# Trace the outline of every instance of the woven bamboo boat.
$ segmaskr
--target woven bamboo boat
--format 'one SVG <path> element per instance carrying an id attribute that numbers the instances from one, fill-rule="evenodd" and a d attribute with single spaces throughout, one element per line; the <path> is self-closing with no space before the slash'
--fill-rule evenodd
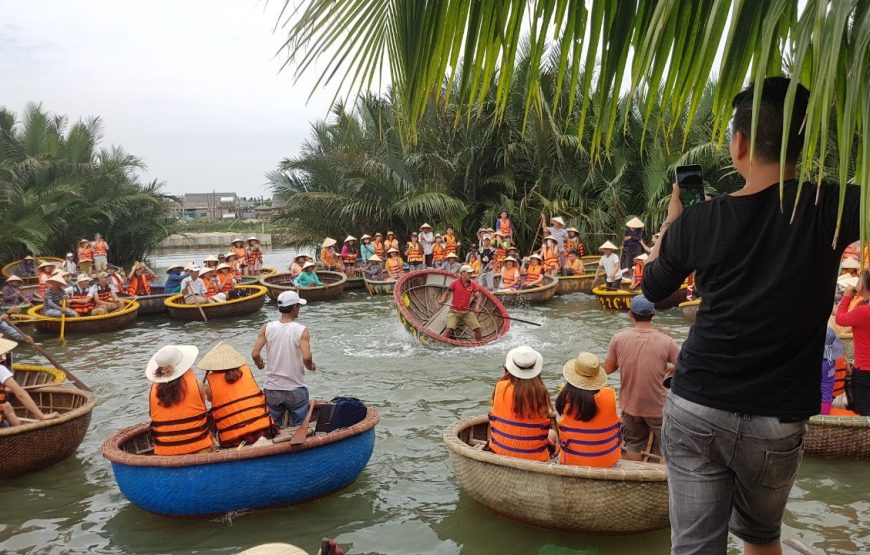
<path id="1" fill-rule="evenodd" d="M 426 269 L 404 274 L 396 283 L 393 294 L 399 318 L 407 331 L 413 336 L 426 343 L 455 345 L 456 346 L 478 346 L 494 341 L 507 333 L 511 327 L 507 312 L 501 302 L 488 290 L 481 288 L 483 299 L 478 319 L 481 326 L 482 341 L 475 341 L 473 332 L 460 325 L 454 332 L 454 336 L 450 338 L 443 336 L 452 297 L 448 297 L 447 305 L 440 305 L 439 301 L 443 293 L 454 280 L 459 279 L 458 275 L 439 270 Z"/>
<path id="2" fill-rule="evenodd" d="M 223 302 L 215 303 L 206 303 L 200 305 L 208 320 L 244 316 L 259 311 L 265 303 L 267 288 L 257 285 L 237 285 L 235 290 L 241 292 L 245 296 Z M 186 321 L 197 321 L 202 320 L 202 316 L 197 305 L 184 303 L 182 294 L 177 294 L 167 298 L 164 302 L 171 318 Z"/>
<path id="3" fill-rule="evenodd" d="M 392 295 L 397 280 L 389 280 L 381 281 L 369 280 L 364 277 L 365 286 L 369 294 L 373 296 L 382 295 Z"/>
<path id="4" fill-rule="evenodd" d="M 588 273 L 589 272 L 594 272 L 598 267 L 600 262 L 601 256 L 599 255 L 585 255 L 580 258 L 581 262 Z"/>
<path id="5" fill-rule="evenodd" d="M 136 300 L 140 304 L 138 315 L 147 315 L 163 313 L 167 312 L 167 308 L 165 304 L 165 300 L 173 296 L 173 294 L 164 293 L 165 289 L 163 285 L 151 285 L 151 294 L 143 296 L 138 296 Z"/>
<path id="6" fill-rule="evenodd" d="M 609 290 L 603 285 L 593 287 L 592 293 L 597 299 L 601 307 L 608 310 L 629 310 L 632 298 L 641 293 L 641 290 Z"/>
<path id="7" fill-rule="evenodd" d="M 139 424 L 120 431 L 104 442 L 101 448 L 102 455 L 110 461 L 119 489 L 135 505 L 151 513 L 174 517 L 204 517 L 238 511 L 300 503 L 343 489 L 355 481 L 367 464 L 373 451 L 379 414 L 370 407 L 366 419 L 353 426 L 336 430 L 327 434 L 307 437 L 302 444 L 292 445 L 289 441 L 182 456 L 154 456 L 149 424 Z M 238 482 L 244 476 L 244 487 L 227 487 Z"/>
<path id="8" fill-rule="evenodd" d="M 243 278 L 250 277 L 256 278 L 256 280 L 264 276 L 274 275 L 278 273 L 278 269 L 271 267 L 264 267 L 259 270 L 259 272 L 255 274 L 243 274 Z"/>
<path id="9" fill-rule="evenodd" d="M 0 429 L 0 478 L 10 478 L 43 469 L 64 459 L 74 453 L 84 438 L 91 419 L 91 413 L 96 404 L 96 398 L 92 393 L 73 388 L 57 387 L 47 387 L 29 391 L 30 396 L 43 412 L 60 412 L 60 416 L 55 419 L 26 423 L 18 426 Z M 16 401 L 12 402 L 18 416 L 30 418 L 34 417 Z"/>
<path id="10" fill-rule="evenodd" d="M 356 268 L 353 276 L 348 277 L 345 287 L 346 291 L 366 289 L 366 286 L 363 272 L 361 268 Z"/>
<path id="11" fill-rule="evenodd" d="M 4 265 L 0 271 L 4 279 L 10 277 L 15 274 L 19 267 L 23 262 L 23 260 L 19 259 Z M 47 256 L 39 257 L 35 265 L 37 266 L 41 263 L 47 261 L 55 262 L 59 268 L 64 259 L 60 258 Z M 37 274 L 31 275 L 19 275 L 23 280 L 25 285 L 36 283 L 37 279 Z"/>
<path id="12" fill-rule="evenodd" d="M 603 283 L 604 279 L 601 274 L 596 282 L 594 272 L 579 275 L 563 276 L 559 276 L 556 291 L 556 295 L 565 295 L 575 293 L 580 293 L 591 294 L 594 287 Z"/>
<path id="13" fill-rule="evenodd" d="M 29 387 L 44 386 L 62 383 L 66 378 L 66 374 L 57 368 L 26 364 L 14 363 L 12 368 L 15 380 L 21 387 Z"/>
<path id="14" fill-rule="evenodd" d="M 275 301 L 283 291 L 297 291 L 301 297 L 307 301 L 324 301 L 333 300 L 341 296 L 346 288 L 347 278 L 344 273 L 321 270 L 316 270 L 316 274 L 324 285 L 315 287 L 300 288 L 293 285 L 293 276 L 288 272 L 283 272 L 261 278 L 260 284 L 268 289 L 269 298 Z"/>
<path id="15" fill-rule="evenodd" d="M 686 302 L 687 298 L 688 288 L 687 284 L 683 283 L 679 289 L 661 301 L 655 303 L 655 308 L 658 310 L 665 310 L 677 307 L 682 303 Z"/>
<path id="16" fill-rule="evenodd" d="M 443 439 L 448 448 L 451 465 L 460 487 L 479 503 L 506 517 L 541 527 L 593 534 L 631 534 L 661 529 L 669 526 L 667 470 L 664 465 L 623 460 L 611 468 L 563 465 L 504 456 L 481 450 L 487 441 L 488 416 L 478 416 L 456 422 L 444 430 Z"/>
<path id="17" fill-rule="evenodd" d="M 861 459 L 870 459 L 870 416 L 815 416 L 809 419 L 807 432 L 804 439 L 804 450 L 809 455 L 830 458 Z"/>
<path id="18" fill-rule="evenodd" d="M 65 317 L 65 334 L 82 334 L 99 333 L 119 330 L 132 325 L 138 316 L 139 302 L 128 299 L 122 299 L 125 305 L 123 309 L 108 314 L 95 316 Z M 60 333 L 62 321 L 61 317 L 46 317 L 41 314 L 43 305 L 33 306 L 26 314 L 36 320 L 34 323 L 37 330 L 48 333 Z"/>
<path id="19" fill-rule="evenodd" d="M 524 303 L 533 304 L 541 304 L 549 301 L 556 295 L 558 284 L 558 279 L 551 276 L 543 275 L 543 284 L 535 288 L 506 291 L 493 291 L 493 294 L 503 303 L 513 305 Z M 495 287 L 498 288 L 499 279 L 497 276 Z"/>
<path id="20" fill-rule="evenodd" d="M 687 301 L 679 304 L 679 306 L 682 310 L 685 318 L 689 323 L 694 323 L 696 319 L 697 312 L 699 308 L 701 303 L 701 299 L 694 299 L 696 300 Z"/>

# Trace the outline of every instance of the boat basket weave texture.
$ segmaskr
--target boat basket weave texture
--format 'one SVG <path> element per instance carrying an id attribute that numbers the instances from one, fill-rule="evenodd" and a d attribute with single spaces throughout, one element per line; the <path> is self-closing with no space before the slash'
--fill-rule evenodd
<path id="1" fill-rule="evenodd" d="M 267 289 L 258 285 L 238 285 L 235 290 L 243 292 L 245 296 L 219 303 L 204 303 L 199 305 L 209 319 L 227 318 L 247 315 L 260 310 L 265 302 Z M 178 320 L 193 321 L 198 321 L 202 319 L 198 307 L 194 304 L 184 304 L 183 295 L 179 294 L 168 298 L 164 302 L 169 312 L 170 317 Z"/>
<path id="2" fill-rule="evenodd" d="M 870 417 L 864 416 L 814 416 L 809 420 L 807 433 L 804 439 L 804 448 L 807 455 L 829 458 L 862 459 L 870 459 Z"/>
<path id="3" fill-rule="evenodd" d="M 28 311 L 28 315 L 36 319 L 35 326 L 39 331 L 50 333 L 59 333 L 63 323 L 65 333 L 72 334 L 83 334 L 109 332 L 125 328 L 132 325 L 137 319 L 139 306 L 138 302 L 128 299 L 122 299 L 125 304 L 123 309 L 103 315 L 91 315 L 72 318 L 48 317 L 42 315 L 43 305 L 36 305 Z"/>

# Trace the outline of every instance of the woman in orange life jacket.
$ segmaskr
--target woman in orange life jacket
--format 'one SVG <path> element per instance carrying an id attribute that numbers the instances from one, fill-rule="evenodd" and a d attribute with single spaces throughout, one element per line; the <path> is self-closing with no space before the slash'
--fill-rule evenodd
<path id="1" fill-rule="evenodd" d="M 16 342 L 0 337 L 0 429 L 21 424 L 22 422 L 16 414 L 13 407 L 9 401 L 9 396 L 14 395 L 20 405 L 27 409 L 28 413 L 39 420 L 46 420 L 56 418 L 60 415 L 56 412 L 44 414 L 30 396 L 28 392 L 19 385 L 14 378 L 13 370 L 9 369 L 11 365 L 8 361 L 8 353 L 17 346 Z"/>
<path id="2" fill-rule="evenodd" d="M 210 412 L 221 447 L 235 447 L 243 443 L 252 444 L 261 438 L 271 439 L 278 431 L 270 416 L 265 402 L 265 398 L 243 356 L 227 343 L 220 341 L 199 361 L 198 367 L 206 372 L 203 384 L 205 397 L 211 404 Z"/>
<path id="3" fill-rule="evenodd" d="M 47 281 L 53 274 L 56 268 L 56 264 L 54 262 L 44 261 L 37 267 L 38 272 L 37 277 L 39 298 L 44 297 L 47 286 Z"/>
<path id="4" fill-rule="evenodd" d="M 503 261 L 503 265 L 500 274 L 499 285 L 497 291 L 507 292 L 516 290 L 520 287 L 521 281 L 521 276 L 517 264 L 517 260 L 511 256 L 509 256 Z"/>
<path id="5" fill-rule="evenodd" d="M 233 275 L 232 267 L 225 263 L 220 263 L 215 270 L 216 276 L 216 281 L 218 288 L 218 292 L 223 294 L 227 300 L 235 299 L 240 297 L 242 292 L 241 290 L 236 289 L 236 281 Z"/>
<path id="6" fill-rule="evenodd" d="M 119 300 L 112 287 L 109 274 L 105 271 L 98 274 L 98 282 L 94 289 L 96 294 L 93 298 L 96 305 L 91 312 L 91 315 L 101 315 L 117 311 L 123 309 L 124 305 L 123 301 Z"/>
<path id="7" fill-rule="evenodd" d="M 643 277 L 644 267 L 648 258 L 647 253 L 642 253 L 642 254 L 635 256 L 633 260 L 634 266 L 633 278 L 631 288 L 634 289 L 638 289 L 641 285 Z"/>
<path id="8" fill-rule="evenodd" d="M 80 316 L 87 316 L 91 314 L 96 305 L 94 298 L 97 290 L 91 287 L 92 278 L 86 274 L 80 274 L 77 278 L 70 294 L 69 308 L 73 310 Z"/>
<path id="9" fill-rule="evenodd" d="M 432 256 L 433 268 L 438 269 L 444 269 L 446 262 L 446 258 L 447 250 L 440 234 L 436 234 L 434 237 L 434 242 L 432 250 Z"/>
<path id="10" fill-rule="evenodd" d="M 564 243 L 564 254 L 566 258 L 571 249 L 577 251 L 577 256 L 580 257 L 584 256 L 586 252 L 585 246 L 580 238 L 578 230 L 573 227 L 566 228 L 567 236 Z"/>
<path id="11" fill-rule="evenodd" d="M 204 268 L 200 274 L 200 277 L 206 285 L 206 297 L 210 303 L 226 302 L 228 296 L 220 291 L 220 284 L 217 279 L 215 270 L 210 268 Z"/>
<path id="12" fill-rule="evenodd" d="M 372 243 L 374 254 L 383 259 L 384 259 L 386 255 L 385 245 L 383 240 L 383 236 L 380 232 L 376 232 L 374 236 Z"/>
<path id="13" fill-rule="evenodd" d="M 511 240 L 513 239 L 514 231 L 514 227 L 507 211 L 505 210 L 501 210 L 499 217 L 496 221 L 494 230 L 487 230 L 500 233 L 502 236 Z"/>
<path id="14" fill-rule="evenodd" d="M 529 264 L 526 270 L 525 281 L 521 288 L 524 289 L 528 289 L 538 287 L 543 284 L 543 278 L 544 268 L 541 262 L 541 256 L 537 254 L 532 254 L 529 258 Z"/>
<path id="15" fill-rule="evenodd" d="M 344 266 L 344 273 L 350 278 L 354 277 L 357 260 L 359 256 L 359 249 L 357 245 L 357 240 L 353 235 L 348 235 L 344 241 L 341 251 L 341 259 Z"/>
<path id="16" fill-rule="evenodd" d="M 418 270 L 424 268 L 424 260 L 425 260 L 423 248 L 418 239 L 418 232 L 412 232 L 411 239 L 407 245 L 405 253 L 410 272 L 411 271 Z"/>
<path id="17" fill-rule="evenodd" d="M 209 268 L 215 270 L 220 262 L 217 256 L 212 255 L 208 255 L 203 261 L 203 269 Z"/>
<path id="18" fill-rule="evenodd" d="M 578 252 L 574 249 L 570 249 L 567 254 L 567 258 L 563 267 L 562 266 L 561 275 L 567 276 L 580 275 L 585 274 L 583 265 L 581 261 L 578 257 Z"/>
<path id="19" fill-rule="evenodd" d="M 384 248 L 387 253 L 390 248 L 395 248 L 398 252 L 400 249 L 399 242 L 396 238 L 394 232 L 388 231 L 386 234 L 386 238 L 384 241 Z"/>
<path id="20" fill-rule="evenodd" d="M 254 236 L 250 236 L 247 240 L 247 255 L 248 273 L 252 275 L 258 275 L 263 267 L 263 255 L 258 238 Z"/>
<path id="21" fill-rule="evenodd" d="M 210 451 L 215 444 L 214 439 L 208 427 L 207 413 L 202 386 L 191 369 L 199 350 L 193 345 L 166 345 L 156 352 L 149 361 L 145 371 L 146 378 L 152 382 L 149 397 L 149 412 L 151 420 L 151 430 L 154 443 L 154 454 L 160 456 L 175 456 Z"/>
<path id="22" fill-rule="evenodd" d="M 559 452 L 559 461 L 563 464 L 599 467 L 613 467 L 620 459 L 620 419 L 617 413 L 615 391 L 609 387 L 605 387 L 606 373 L 600 365 L 598 356 L 584 351 L 563 366 L 563 375 L 566 382 L 556 401 L 556 410 L 558 414 Z"/>
<path id="23" fill-rule="evenodd" d="M 90 273 L 93 266 L 94 256 L 94 252 L 90 242 L 86 239 L 80 239 L 77 249 L 78 266 L 80 271 L 83 273 Z"/>
<path id="24" fill-rule="evenodd" d="M 443 238 L 446 251 L 446 253 L 458 253 L 458 248 L 460 244 L 458 240 L 456 239 L 454 229 L 449 225 L 446 230 L 445 234 Z"/>
<path id="25" fill-rule="evenodd" d="M 492 400 L 492 407 L 489 414 L 490 429 L 489 438 L 486 449 L 501 455 L 546 462 L 550 456 L 549 448 L 551 440 L 551 419 L 554 415 L 548 391 L 540 377 L 544 359 L 538 352 L 526 345 L 511 350 L 507 353 L 502 375 L 495 387 Z"/>
<path id="26" fill-rule="evenodd" d="M 225 256 L 225 263 L 229 265 L 231 268 L 234 279 L 240 283 L 243 278 L 243 274 L 241 265 L 237 255 L 233 252 L 228 252 Z"/>
<path id="27" fill-rule="evenodd" d="M 244 271 L 247 265 L 247 249 L 244 240 L 240 237 L 235 237 L 231 243 L 230 251 L 235 255 L 237 260 Z M 246 271 L 243 273 L 247 273 Z"/>
<path id="28" fill-rule="evenodd" d="M 128 281 L 127 295 L 132 296 L 146 296 L 151 294 L 150 282 L 154 281 L 156 275 L 142 262 L 137 262 L 132 266 Z"/>
<path id="29" fill-rule="evenodd" d="M 320 253 L 320 264 L 322 265 L 324 270 L 333 271 L 343 271 L 344 269 L 342 262 L 334 248 L 337 243 L 335 239 L 328 237 L 322 242 Z"/>
<path id="30" fill-rule="evenodd" d="M 385 266 L 389 277 L 389 279 L 396 280 L 400 276 L 404 269 L 404 263 L 397 248 L 390 248 L 387 253 L 388 255 Z"/>
<path id="31" fill-rule="evenodd" d="M 560 254 L 558 250 L 558 244 L 555 238 L 548 235 L 544 239 L 540 254 L 543 262 L 544 272 L 548 275 L 553 276 L 557 275 L 560 264 Z"/>

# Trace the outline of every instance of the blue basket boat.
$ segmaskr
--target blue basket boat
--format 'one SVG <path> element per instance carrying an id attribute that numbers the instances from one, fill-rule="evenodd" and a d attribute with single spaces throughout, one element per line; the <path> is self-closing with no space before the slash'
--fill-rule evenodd
<path id="1" fill-rule="evenodd" d="M 323 435 L 309 436 L 302 444 L 292 445 L 289 441 L 249 447 L 222 449 L 213 452 L 178 456 L 154 456 L 149 424 L 138 424 L 120 431 L 104 442 L 101 448 L 103 456 L 110 461 L 119 489 L 135 505 L 149 512 L 169 517 L 204 517 L 246 510 L 289 505 L 307 501 L 341 490 L 354 482 L 368 463 L 375 444 L 375 426 L 379 420 L 379 414 L 369 407 L 366 418 L 354 426 L 339 429 Z"/>

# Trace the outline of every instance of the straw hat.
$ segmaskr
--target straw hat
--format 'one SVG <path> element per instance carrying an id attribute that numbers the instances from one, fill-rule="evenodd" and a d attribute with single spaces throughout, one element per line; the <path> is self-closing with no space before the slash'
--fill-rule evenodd
<path id="1" fill-rule="evenodd" d="M 530 259 L 534 258 L 540 261 L 542 260 L 542 257 L 538 254 L 537 253 L 530 255 Z"/>
<path id="2" fill-rule="evenodd" d="M 232 267 L 229 265 L 225 263 L 220 263 L 216 268 L 217 271 L 226 269 L 228 270 L 232 270 Z"/>
<path id="3" fill-rule="evenodd" d="M 109 276 L 109 274 L 107 272 L 103 271 L 99 273 L 97 277 L 100 278 L 108 278 Z"/>
<path id="4" fill-rule="evenodd" d="M 159 349 L 151 358 L 146 366 L 145 375 L 148 380 L 154 383 L 166 383 L 179 378 L 192 366 L 198 354 L 198 347 L 191 345 L 166 345 Z"/>
<path id="5" fill-rule="evenodd" d="M 506 355 L 504 367 L 511 375 L 521 379 L 531 379 L 538 376 L 541 372 L 543 365 L 543 358 L 540 353 L 528 346 L 522 346 L 510 350 Z"/>
<path id="6" fill-rule="evenodd" d="M 85 243 L 89 243 L 89 240 L 83 238 L 78 241 L 78 244 Z"/>
<path id="7" fill-rule="evenodd" d="M 191 266 L 188 268 L 188 272 L 193 273 L 197 273 L 201 272 L 201 268 L 197 266 Z"/>
<path id="8" fill-rule="evenodd" d="M 268 543 L 266 544 L 258 545 L 240 552 L 238 555 L 308 555 L 308 553 L 300 548 L 294 545 L 283 543 Z"/>
<path id="9" fill-rule="evenodd" d="M 455 252 L 451 252 L 447 254 L 445 258 L 456 258 L 458 259 L 459 257 Z"/>
<path id="10" fill-rule="evenodd" d="M 618 250 L 618 249 L 612 242 L 608 241 L 607 241 L 599 247 L 599 250 L 603 250 L 607 249 L 614 250 Z"/>
<path id="11" fill-rule="evenodd" d="M 626 226 L 630 228 L 636 228 L 634 229 L 642 228 L 644 227 L 644 223 L 639 219 L 636 217 L 634 217 L 627 222 L 626 221 Z"/>
<path id="12" fill-rule="evenodd" d="M 345 242 L 353 241 L 357 241 L 357 238 L 351 235 L 348 235 L 344 241 Z"/>
<path id="13" fill-rule="evenodd" d="M 248 242 L 252 241 L 256 241 L 259 242 L 259 239 L 255 236 L 249 236 L 247 240 Z"/>
<path id="14" fill-rule="evenodd" d="M 460 269 L 460 274 L 463 273 L 472 273 L 474 272 L 473 268 L 469 265 L 462 265 Z"/>
<path id="15" fill-rule="evenodd" d="M 565 224 L 564 220 L 560 217 L 554 217 L 552 218 L 551 219 L 551 223 L 557 223 L 563 226 L 565 225 Z"/>
<path id="16" fill-rule="evenodd" d="M 600 365 L 599 357 L 592 353 L 586 352 L 582 352 L 575 358 L 565 363 L 562 373 L 568 383 L 580 389 L 595 391 L 601 389 L 606 382 L 606 374 L 604 370 Z"/>
<path id="17" fill-rule="evenodd" d="M 66 286 L 67 284 L 65 280 L 60 276 L 62 275 L 52 275 L 47 281 L 49 282 L 58 283 L 58 284 Z"/>
<path id="18" fill-rule="evenodd" d="M 847 257 L 842 261 L 841 266 L 844 269 L 860 269 L 862 264 L 856 259 L 851 257 Z"/>
<path id="19" fill-rule="evenodd" d="M 433 238 L 443 238 L 443 237 L 440 233 L 436 233 Z"/>
<path id="20" fill-rule="evenodd" d="M 421 229 L 429 229 L 431 230 L 432 228 L 428 223 L 424 223 L 418 228 Z"/>
<path id="21" fill-rule="evenodd" d="M 315 267 L 316 265 L 312 262 L 308 261 L 310 262 L 306 262 L 302 267 L 303 271 L 304 270 L 310 267 Z"/>
<path id="22" fill-rule="evenodd" d="M 574 227 L 569 227 L 565 230 L 568 232 L 572 232 L 580 234 L 579 233 L 579 231 Z"/>
<path id="23" fill-rule="evenodd" d="M 838 278 L 837 282 L 839 286 L 846 287 L 857 287 L 859 280 L 860 279 L 856 276 L 843 275 Z"/>
<path id="24" fill-rule="evenodd" d="M 176 269 L 184 269 L 184 267 L 182 265 L 178 264 L 171 264 L 167 269 L 166 271 L 168 274 L 171 270 Z"/>
<path id="25" fill-rule="evenodd" d="M 7 283 L 10 282 L 16 281 L 21 282 L 23 282 L 22 278 L 14 274 L 9 277 L 6 280 Z"/>
<path id="26" fill-rule="evenodd" d="M 387 254 L 395 253 L 399 253 L 400 251 L 394 247 L 391 247 L 387 252 Z"/>
<path id="27" fill-rule="evenodd" d="M 639 255 L 634 257 L 634 260 L 646 261 L 649 258 L 648 255 L 649 254 L 643 253 Z"/>
<path id="28" fill-rule="evenodd" d="M 201 275 L 204 276 L 207 274 L 212 273 L 216 270 L 213 268 L 203 268 L 201 272 Z"/>
<path id="29" fill-rule="evenodd" d="M 33 256 L 29 255 L 28 255 L 24 257 L 23 260 L 34 260 Z"/>
<path id="30" fill-rule="evenodd" d="M 363 234 L 360 239 L 361 240 L 369 239 L 373 238 L 371 236 L 367 234 Z"/>
<path id="31" fill-rule="evenodd" d="M 217 257 L 213 255 L 210 255 L 204 259 L 204 262 L 219 262 L 218 258 Z"/>
<path id="32" fill-rule="evenodd" d="M 321 246 L 322 248 L 326 248 L 334 246 L 337 242 L 336 240 L 329 237 L 327 237 L 323 242 Z"/>
<path id="33" fill-rule="evenodd" d="M 209 371 L 216 371 L 234 369 L 242 366 L 246 364 L 246 358 L 235 349 L 224 341 L 219 341 L 202 357 L 197 365 L 199 369 Z"/>
<path id="34" fill-rule="evenodd" d="M 558 242 L 557 241 L 552 235 L 546 235 L 543 240 L 546 241 L 550 240 Z"/>
<path id="35" fill-rule="evenodd" d="M 245 242 L 241 237 L 237 237 L 233 239 L 230 244 L 234 244 L 240 242 L 244 243 Z"/>
<path id="36" fill-rule="evenodd" d="M 46 260 L 39 264 L 37 267 L 39 269 L 46 267 L 55 267 L 58 265 L 55 262 Z"/>
<path id="37" fill-rule="evenodd" d="M 376 254 L 374 255 L 373 255 L 367 260 L 369 261 L 382 262 L 383 260 Z"/>
<path id="38" fill-rule="evenodd" d="M 509 256 L 504 259 L 504 262 L 506 262 L 510 261 L 516 263 L 517 261 L 517 259 L 511 256 Z"/>
<path id="39" fill-rule="evenodd" d="M 393 235 L 395 235 L 393 231 L 387 231 L 386 235 L 388 236 Z"/>
<path id="40" fill-rule="evenodd" d="M 0 338 L 0 355 L 6 354 L 13 349 L 18 345 L 18 343 L 4 338 Z"/>
<path id="41" fill-rule="evenodd" d="M 79 274 L 76 279 L 76 283 L 79 283 L 85 281 L 91 281 L 92 279 L 89 275 L 85 274 Z"/>
<path id="42" fill-rule="evenodd" d="M 380 232 L 376 232 L 375 235 L 376 239 L 378 237 L 383 237 L 383 236 Z"/>
<path id="43" fill-rule="evenodd" d="M 234 258 L 238 258 L 238 256 L 234 253 L 225 253 L 227 254 L 223 255 L 225 259 L 228 259 L 232 257 Z"/>

